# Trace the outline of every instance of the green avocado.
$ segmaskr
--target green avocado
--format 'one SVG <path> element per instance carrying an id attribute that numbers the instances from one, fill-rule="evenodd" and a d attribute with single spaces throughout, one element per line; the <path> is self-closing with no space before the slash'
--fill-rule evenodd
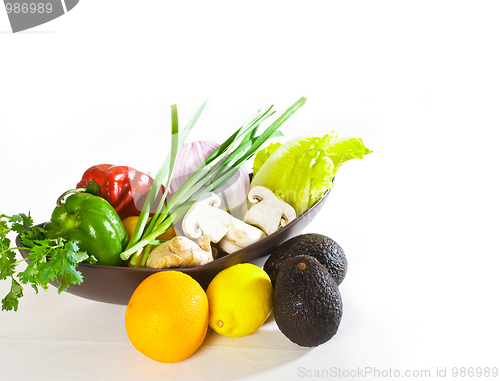
<path id="1" fill-rule="evenodd" d="M 274 287 L 276 278 L 285 260 L 292 257 L 300 255 L 309 255 L 317 259 L 330 273 L 337 284 L 340 285 L 346 276 L 348 265 L 347 259 L 343 249 L 332 239 L 326 236 L 315 233 L 309 233 L 296 236 L 288 240 L 276 248 L 271 254 L 264 264 L 264 269 L 268 274 Z"/>
<path id="2" fill-rule="evenodd" d="M 315 347 L 331 339 L 336 333 L 340 324 L 343 308 L 341 296 L 337 285 L 326 268 L 313 257 L 306 255 L 300 255 L 286 260 L 281 268 L 276 279 L 273 301 L 274 305 L 274 314 L 276 323 L 281 332 L 293 342 L 303 347 Z"/>

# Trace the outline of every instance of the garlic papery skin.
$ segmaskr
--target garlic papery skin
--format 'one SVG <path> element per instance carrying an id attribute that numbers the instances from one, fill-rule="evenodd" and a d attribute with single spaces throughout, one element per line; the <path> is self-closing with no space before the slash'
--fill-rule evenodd
<path id="1" fill-rule="evenodd" d="M 207 140 L 184 143 L 178 153 L 175 164 L 169 189 L 171 194 L 178 190 L 185 182 L 194 171 L 196 171 L 205 160 L 219 145 L 217 142 Z M 234 210 L 246 202 L 250 184 L 249 173 L 243 164 L 232 178 L 231 178 L 221 187 L 213 191 L 221 198 L 222 202 L 220 208 L 229 211 Z M 219 162 L 222 163 L 223 159 Z"/>

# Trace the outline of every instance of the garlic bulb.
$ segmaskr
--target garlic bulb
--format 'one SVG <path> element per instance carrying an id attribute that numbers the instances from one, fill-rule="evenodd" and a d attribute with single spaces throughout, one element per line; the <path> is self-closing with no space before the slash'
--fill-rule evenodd
<path id="1" fill-rule="evenodd" d="M 173 193 L 179 189 L 191 175 L 219 145 L 218 143 L 206 140 L 204 141 L 196 141 L 183 144 L 178 153 L 175 164 L 170 185 L 170 193 Z M 229 211 L 235 209 L 245 203 L 249 188 L 250 183 L 248 171 L 243 164 L 232 178 L 231 178 L 221 187 L 213 191 L 222 199 L 222 203 L 221 208 Z"/>

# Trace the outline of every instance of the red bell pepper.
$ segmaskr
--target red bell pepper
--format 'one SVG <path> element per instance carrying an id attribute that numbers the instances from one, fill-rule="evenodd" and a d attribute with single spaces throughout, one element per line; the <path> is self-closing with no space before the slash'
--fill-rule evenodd
<path id="1" fill-rule="evenodd" d="M 83 175 L 81 181 L 77 184 L 77 188 L 84 188 L 89 180 L 95 180 L 100 186 L 100 196 L 109 202 L 114 208 L 122 220 L 130 216 L 139 216 L 145 200 L 154 180 L 148 175 L 133 168 L 125 166 L 117 166 L 109 164 L 100 164 L 92 167 L 86 170 Z M 163 186 L 158 195 L 157 199 L 151 212 L 153 214 L 165 190 Z"/>

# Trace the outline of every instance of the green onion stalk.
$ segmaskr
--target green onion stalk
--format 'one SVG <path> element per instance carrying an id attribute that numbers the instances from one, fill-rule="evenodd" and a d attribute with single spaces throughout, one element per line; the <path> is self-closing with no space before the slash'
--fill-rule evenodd
<path id="1" fill-rule="evenodd" d="M 165 159 L 156 177 L 148 194 L 139 218 L 138 222 L 126 248 L 121 255 L 122 260 L 129 260 L 132 265 L 136 265 L 141 256 L 140 266 L 144 267 L 152 247 L 162 242 L 156 238 L 180 220 L 183 216 L 202 194 L 213 191 L 223 186 L 256 151 L 270 138 L 284 135 L 277 129 L 306 102 L 306 98 L 302 97 L 297 101 L 258 136 L 257 131 L 261 123 L 275 113 L 274 106 L 259 112 L 251 121 L 234 132 L 226 141 L 216 148 L 173 195 L 166 201 L 167 191 L 162 195 L 161 201 L 149 222 L 148 220 L 153 202 L 157 197 L 162 184 L 168 191 L 178 150 L 182 145 L 204 109 L 206 101 L 197 111 L 179 135 L 177 105 L 171 105 L 172 134 L 171 150 Z"/>

